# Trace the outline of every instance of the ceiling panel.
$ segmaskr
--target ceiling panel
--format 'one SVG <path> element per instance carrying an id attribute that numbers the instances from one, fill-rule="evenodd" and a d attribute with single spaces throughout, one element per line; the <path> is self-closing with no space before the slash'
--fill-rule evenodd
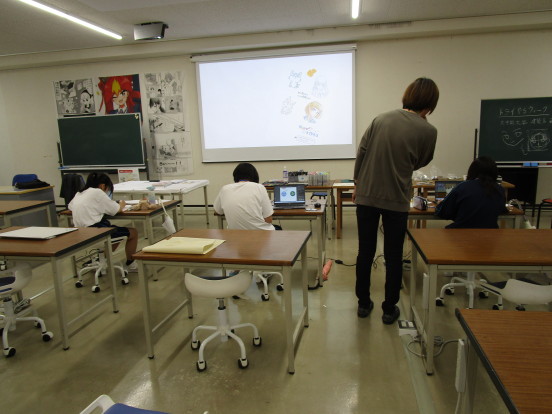
<path id="1" fill-rule="evenodd" d="M 118 41 L 90 31 L 72 23 L 37 10 L 16 0 L 0 0 L 0 56 L 5 55 L 111 46 L 135 43 L 133 36 L 133 25 L 157 20 L 168 24 L 164 40 L 184 39 L 226 35 L 352 25 L 495 15 L 500 14 L 543 11 L 552 11 L 552 0 L 362 0 L 361 16 L 356 20 L 350 18 L 350 0 L 42 0 L 47 4 L 77 15 L 82 18 L 123 35 L 123 41 Z"/>

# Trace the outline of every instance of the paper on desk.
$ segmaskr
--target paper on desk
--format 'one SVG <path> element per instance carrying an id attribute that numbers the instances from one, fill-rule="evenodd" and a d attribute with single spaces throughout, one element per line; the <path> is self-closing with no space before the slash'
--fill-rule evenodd
<path id="1" fill-rule="evenodd" d="M 206 254 L 224 242 L 226 240 L 214 239 L 179 237 L 173 237 L 169 239 L 166 239 L 154 244 L 143 248 L 143 251 L 147 252 L 166 253 L 195 254 Z"/>
<path id="2" fill-rule="evenodd" d="M 353 182 L 350 182 L 346 183 L 334 183 L 333 186 L 336 187 L 349 187 L 354 186 L 354 184 Z"/>

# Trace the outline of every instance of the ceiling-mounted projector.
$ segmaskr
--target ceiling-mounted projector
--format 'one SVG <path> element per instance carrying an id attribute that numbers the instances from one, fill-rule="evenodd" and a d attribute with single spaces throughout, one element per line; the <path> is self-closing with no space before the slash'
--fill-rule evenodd
<path id="1" fill-rule="evenodd" d="M 134 25 L 134 40 L 156 40 L 164 38 L 165 29 L 168 28 L 168 25 L 162 22 L 151 22 L 147 23 L 143 23 Z"/>

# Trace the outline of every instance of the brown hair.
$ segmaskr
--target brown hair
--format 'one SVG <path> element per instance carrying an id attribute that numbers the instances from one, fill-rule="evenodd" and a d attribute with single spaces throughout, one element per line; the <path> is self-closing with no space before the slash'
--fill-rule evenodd
<path id="1" fill-rule="evenodd" d="M 417 112 L 424 110 L 429 110 L 429 113 L 432 113 L 437 105 L 439 97 L 439 90 L 434 81 L 428 78 L 418 78 L 407 87 L 402 98 L 403 109 L 408 109 Z"/>

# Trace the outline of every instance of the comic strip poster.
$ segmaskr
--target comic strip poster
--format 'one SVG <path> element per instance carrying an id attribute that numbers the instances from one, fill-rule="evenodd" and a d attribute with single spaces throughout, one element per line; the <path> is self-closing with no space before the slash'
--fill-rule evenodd
<path id="1" fill-rule="evenodd" d="M 148 120 L 154 151 L 153 156 L 156 173 L 162 178 L 172 177 L 192 174 L 193 170 L 191 138 L 185 127 L 183 101 L 183 90 L 182 86 L 183 80 L 182 72 L 161 72 L 157 73 L 145 73 L 148 108 Z"/>
<path id="2" fill-rule="evenodd" d="M 92 79 L 78 79 L 74 80 L 63 80 L 54 82 L 54 91 L 58 117 L 64 117 L 90 115 L 96 115 L 96 104 L 94 98 L 94 91 Z"/>

